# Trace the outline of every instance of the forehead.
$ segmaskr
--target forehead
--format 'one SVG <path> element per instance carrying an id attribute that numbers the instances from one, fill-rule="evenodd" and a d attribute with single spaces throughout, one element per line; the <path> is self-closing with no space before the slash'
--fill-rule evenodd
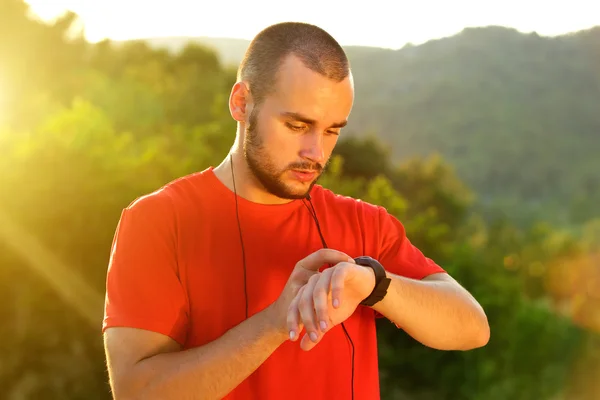
<path id="1" fill-rule="evenodd" d="M 348 118 L 352 108 L 354 97 L 354 90 L 351 75 L 339 82 L 330 79 L 308 68 L 297 57 L 290 55 L 282 63 L 279 69 L 274 93 L 270 97 L 273 106 L 277 112 L 296 112 L 307 116 L 318 121 L 343 120 Z"/>

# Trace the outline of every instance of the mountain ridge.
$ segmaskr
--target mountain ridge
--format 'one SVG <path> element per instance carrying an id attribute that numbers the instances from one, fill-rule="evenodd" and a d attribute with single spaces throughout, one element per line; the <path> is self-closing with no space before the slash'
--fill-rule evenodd
<path id="1" fill-rule="evenodd" d="M 227 45 L 233 47 L 236 51 L 227 52 L 226 54 L 236 54 L 236 57 L 227 57 L 221 60 L 226 64 L 236 64 L 240 62 L 244 51 L 250 43 L 249 39 L 236 38 L 223 36 L 197 36 L 176 35 L 172 36 L 167 36 L 145 37 L 136 39 L 124 40 L 109 40 L 114 43 L 125 43 L 139 41 L 145 42 L 156 48 L 165 48 L 171 51 L 180 51 L 187 43 L 196 43 L 214 47 L 221 57 L 224 51 L 223 46 Z M 597 34 L 600 30 L 600 25 L 571 32 L 555 35 L 540 35 L 536 31 L 528 32 L 523 32 L 511 27 L 499 25 L 487 25 L 485 26 L 478 26 L 466 27 L 454 34 L 437 38 L 433 38 L 418 44 L 408 42 L 404 45 L 398 48 L 393 48 L 365 45 L 341 45 L 346 49 L 367 51 L 372 50 L 394 52 L 404 51 L 408 49 L 422 46 L 455 38 L 469 32 L 480 32 L 486 30 L 500 30 L 514 33 L 518 35 L 532 36 L 541 38 L 554 39 L 568 39 L 574 36 L 586 35 L 590 33 Z"/>
<path id="2" fill-rule="evenodd" d="M 572 33 L 550 37 L 499 26 L 466 28 L 454 35 L 394 50 L 367 46 L 345 46 L 353 69 L 356 92 L 355 105 L 345 134 L 351 136 L 375 135 L 389 148 L 395 160 L 438 153 L 451 162 L 461 179 L 474 189 L 484 203 L 495 204 L 501 209 L 511 206 L 520 210 L 526 219 L 552 210 L 557 220 L 567 221 L 583 202 L 600 201 L 600 113 L 600 26 Z M 143 40 L 153 47 L 164 47 L 174 52 L 189 43 L 199 43 L 214 49 L 224 63 L 235 65 L 242 56 L 249 41 L 241 39 L 213 39 L 176 40 L 172 38 Z"/>

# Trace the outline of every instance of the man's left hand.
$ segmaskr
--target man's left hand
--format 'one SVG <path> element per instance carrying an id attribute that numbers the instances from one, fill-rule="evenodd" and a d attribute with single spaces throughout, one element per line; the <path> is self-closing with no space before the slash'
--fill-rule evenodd
<path id="1" fill-rule="evenodd" d="M 321 339 L 325 333 L 333 327 L 343 322 L 352 315 L 362 300 L 369 296 L 375 285 L 375 274 L 371 268 L 358 265 L 352 262 L 343 262 L 312 276 L 307 283 L 299 291 L 292 301 L 288 310 L 287 322 L 291 340 L 296 342 L 304 325 L 306 331 L 300 342 L 301 348 L 306 351 L 312 349 Z"/>

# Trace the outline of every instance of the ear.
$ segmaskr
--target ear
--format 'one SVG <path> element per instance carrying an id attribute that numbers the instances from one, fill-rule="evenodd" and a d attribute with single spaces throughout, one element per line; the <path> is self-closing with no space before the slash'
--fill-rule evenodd
<path id="1" fill-rule="evenodd" d="M 229 106 L 230 112 L 234 120 L 243 123 L 245 122 L 251 101 L 250 93 L 247 85 L 243 82 L 236 82 L 232 89 L 229 100 Z"/>

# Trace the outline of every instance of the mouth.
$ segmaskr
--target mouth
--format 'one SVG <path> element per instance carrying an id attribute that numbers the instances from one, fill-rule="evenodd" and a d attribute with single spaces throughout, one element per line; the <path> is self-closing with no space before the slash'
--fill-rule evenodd
<path id="1" fill-rule="evenodd" d="M 293 169 L 291 171 L 295 178 L 300 181 L 305 182 L 312 181 L 317 176 L 317 172 L 313 170 L 311 171 L 299 170 Z"/>

